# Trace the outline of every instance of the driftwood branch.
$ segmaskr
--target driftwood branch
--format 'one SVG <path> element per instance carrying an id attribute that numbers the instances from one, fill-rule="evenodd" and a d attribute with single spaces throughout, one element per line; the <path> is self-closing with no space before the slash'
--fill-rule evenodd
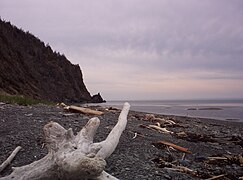
<path id="1" fill-rule="evenodd" d="M 9 165 L 16 155 L 21 149 L 20 145 L 19 147 L 18 145 L 15 149 L 7 159 L 1 164 L 0 168 L 0 172 L 1 172 Z"/>
<path id="2" fill-rule="evenodd" d="M 142 125 L 144 124 L 140 125 L 140 127 L 149 129 L 162 133 L 168 134 L 172 134 L 175 132 L 170 131 L 165 128 L 161 128 L 160 126 L 156 125 Z"/>
<path id="3" fill-rule="evenodd" d="M 175 144 L 165 141 L 159 141 L 152 144 L 158 144 L 156 145 L 161 144 L 166 145 L 174 148 L 175 149 L 176 149 L 182 152 L 191 154 L 191 153 L 188 149 Z"/>
<path id="4" fill-rule="evenodd" d="M 208 180 L 212 180 L 219 179 L 227 175 L 225 174 L 221 174 L 221 175 L 210 177 L 212 178 L 205 179 Z"/>
<path id="5" fill-rule="evenodd" d="M 8 176 L 0 178 L 0 180 L 61 180 L 59 179 L 68 180 L 96 179 L 98 180 L 117 179 L 104 171 L 106 164 L 105 158 L 109 157 L 115 149 L 119 141 L 121 135 L 127 124 L 127 117 L 130 107 L 129 103 L 125 103 L 123 109 L 120 114 L 118 121 L 116 125 L 105 140 L 99 143 L 93 143 L 93 139 L 100 122 L 99 118 L 92 118 L 75 137 L 71 128 L 67 130 L 57 123 L 51 122 L 44 126 L 44 133 L 46 138 L 46 142 L 48 150 L 48 154 L 43 158 L 28 165 L 16 168 L 14 168 L 14 171 Z"/>

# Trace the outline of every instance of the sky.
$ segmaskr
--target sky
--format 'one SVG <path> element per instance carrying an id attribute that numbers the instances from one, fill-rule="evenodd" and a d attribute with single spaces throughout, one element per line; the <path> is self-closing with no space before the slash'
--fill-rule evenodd
<path id="1" fill-rule="evenodd" d="M 52 47 L 52 49 L 63 54 L 74 64 L 80 64 L 86 86 L 91 94 L 101 93 L 105 100 L 123 100 L 204 99 L 228 99 L 232 98 L 243 99 L 243 0 L 135 0 L 34 0 L 0 0 L 0 14 L 1 18 L 10 22 L 20 28 L 33 34 Z"/>

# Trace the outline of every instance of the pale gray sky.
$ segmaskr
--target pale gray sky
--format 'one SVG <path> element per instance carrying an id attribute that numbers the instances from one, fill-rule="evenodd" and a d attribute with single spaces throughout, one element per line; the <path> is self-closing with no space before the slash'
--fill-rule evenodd
<path id="1" fill-rule="evenodd" d="M 187 99 L 210 98 L 243 98 L 243 0 L 237 0 L 128 0 L 34 0 L 0 0 L 0 15 L 2 19 L 9 21 L 18 27 L 30 32 L 45 42 L 50 44 L 52 49 L 64 54 L 72 63 L 80 65 L 87 88 L 92 94 L 100 92 L 105 99 Z"/>

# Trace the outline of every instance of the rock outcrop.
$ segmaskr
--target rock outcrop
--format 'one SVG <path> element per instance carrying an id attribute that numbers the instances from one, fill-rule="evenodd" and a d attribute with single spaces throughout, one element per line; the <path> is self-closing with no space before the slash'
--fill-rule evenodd
<path id="1" fill-rule="evenodd" d="M 91 102 L 94 103 L 100 103 L 107 102 L 101 97 L 100 93 L 93 95 L 91 99 Z"/>
<path id="2" fill-rule="evenodd" d="M 79 65 L 73 65 L 65 56 L 53 51 L 49 45 L 47 45 L 43 42 L 28 32 L 21 30 L 7 22 L 0 20 L 0 91 L 10 94 L 15 94 L 27 96 L 39 99 L 44 99 L 53 101 L 78 102 L 91 102 L 91 96 L 86 87 L 83 81 L 82 73 Z"/>

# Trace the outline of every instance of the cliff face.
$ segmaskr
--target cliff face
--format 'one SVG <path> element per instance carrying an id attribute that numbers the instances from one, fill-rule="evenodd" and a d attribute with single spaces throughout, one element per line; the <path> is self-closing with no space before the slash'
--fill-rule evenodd
<path id="1" fill-rule="evenodd" d="M 91 101 L 91 95 L 87 90 L 82 77 L 82 73 L 79 66 L 71 64 L 64 55 L 54 52 L 53 51 L 50 46 L 46 45 L 36 37 L 13 26 L 10 23 L 0 20 L 0 91 L 2 91 L 11 94 L 18 94 L 36 98 L 54 101 L 69 101 L 76 102 Z"/>

